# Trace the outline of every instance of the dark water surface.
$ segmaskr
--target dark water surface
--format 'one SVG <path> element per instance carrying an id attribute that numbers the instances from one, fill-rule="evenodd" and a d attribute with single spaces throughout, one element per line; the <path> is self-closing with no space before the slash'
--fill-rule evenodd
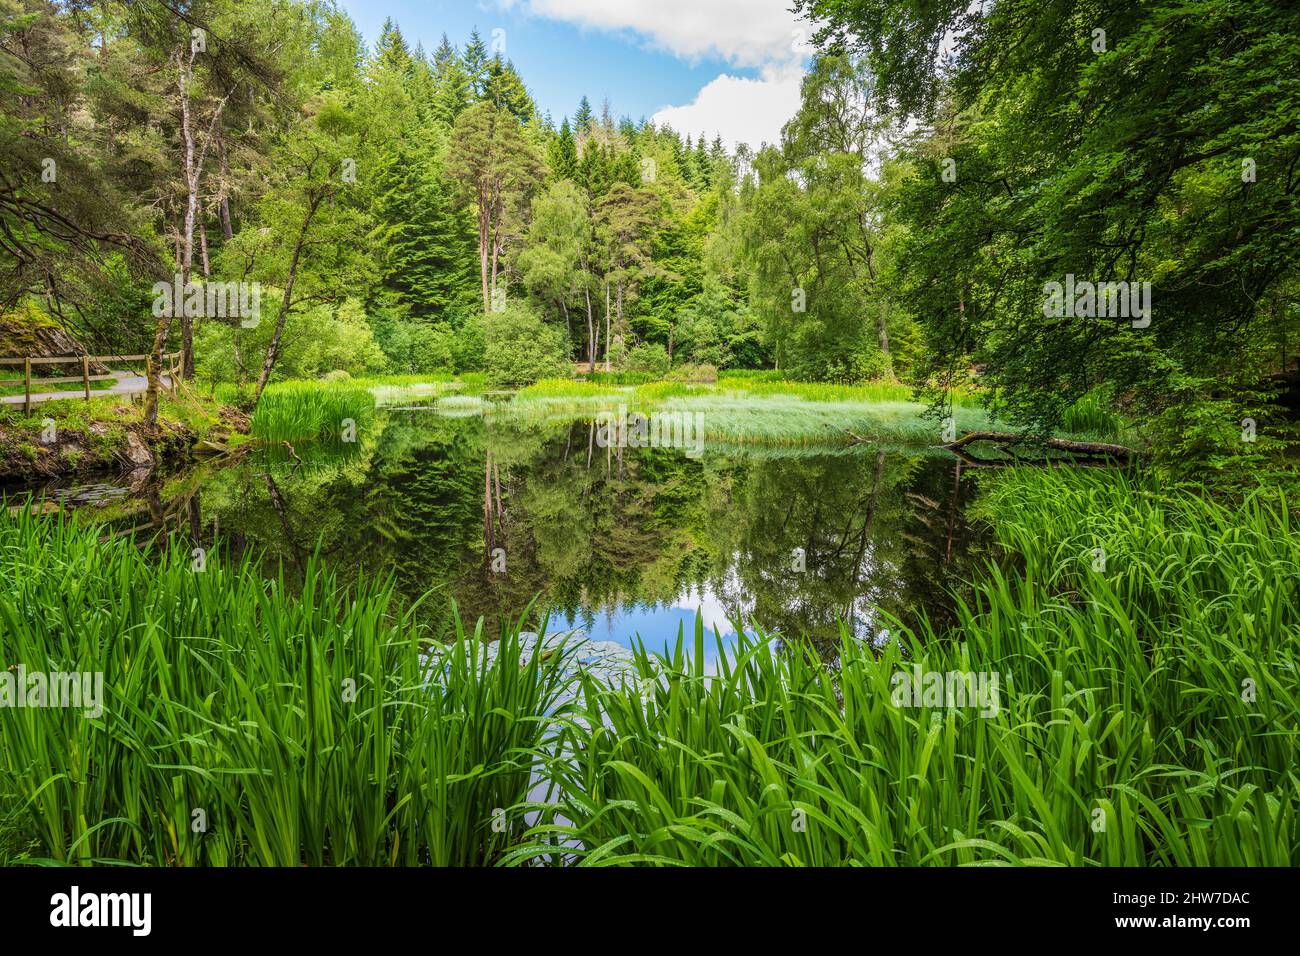
<path id="1" fill-rule="evenodd" d="M 363 442 L 327 449 L 299 446 L 300 467 L 281 449 L 257 450 L 232 467 L 213 467 L 134 487 L 103 477 L 93 484 L 46 486 L 41 492 L 126 529 L 134 527 L 235 554 L 251 549 L 295 579 L 315 551 L 346 580 L 391 575 L 399 594 L 411 601 L 433 588 L 420 613 L 430 626 L 444 633 L 453 599 L 466 621 L 484 617 L 489 635 L 541 595 L 525 626 L 538 630 L 542 610 L 550 613 L 549 631 L 580 626 L 594 639 L 629 645 L 637 634 L 655 651 L 702 615 L 708 628 L 733 636 L 736 614 L 774 633 L 834 639 L 841 618 L 863 639 L 879 640 L 891 614 L 911 619 L 922 610 L 941 625 L 950 613 L 949 589 L 964 581 L 982 537 L 963 514 L 975 484 L 954 458 L 922 448 L 859 446 L 815 451 L 708 445 L 699 457 L 674 448 L 598 448 L 592 421 L 523 424 L 480 417 L 447 418 L 418 411 L 388 412 Z"/>

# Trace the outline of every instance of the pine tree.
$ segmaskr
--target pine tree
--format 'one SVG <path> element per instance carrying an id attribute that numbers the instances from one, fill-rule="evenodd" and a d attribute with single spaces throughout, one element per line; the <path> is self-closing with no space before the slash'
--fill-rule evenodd
<path id="1" fill-rule="evenodd" d="M 557 134 L 548 146 L 548 162 L 555 178 L 560 179 L 576 180 L 578 165 L 576 145 L 567 116 L 563 121 Z"/>
<path id="2" fill-rule="evenodd" d="M 512 63 L 505 60 L 498 54 L 488 63 L 483 89 L 483 97 L 499 109 L 503 109 L 513 114 L 524 124 L 531 122 L 535 117 L 536 109 L 533 101 Z"/>
<path id="3" fill-rule="evenodd" d="M 479 32 L 476 27 L 471 34 L 462 56 L 462 66 L 468 80 L 470 92 L 475 99 L 483 99 L 488 65 L 487 49 Z"/>
<path id="4" fill-rule="evenodd" d="M 630 150 L 624 150 L 619 152 L 614 160 L 611 172 L 611 177 L 614 182 L 621 182 L 633 187 L 639 187 L 642 183 L 640 160 L 638 154 Z"/>
<path id="5" fill-rule="evenodd" d="M 584 95 L 581 100 L 574 117 L 574 131 L 580 137 L 591 133 L 594 114 L 588 98 Z"/>
<path id="6" fill-rule="evenodd" d="M 455 60 L 456 56 L 455 49 L 450 43 L 447 34 L 444 32 L 441 37 L 440 43 L 433 56 L 433 64 L 436 72 L 440 72 L 449 64 Z"/>
<path id="7" fill-rule="evenodd" d="M 611 182 L 608 153 L 595 142 L 589 142 L 584 150 L 578 165 L 577 176 L 578 182 L 593 199 L 603 196 L 607 191 Z"/>
<path id="8" fill-rule="evenodd" d="M 442 174 L 437 154 L 442 145 L 442 136 L 406 138 L 397 145 L 379 172 L 380 190 L 374 209 L 384 227 L 384 242 L 387 252 L 382 282 L 416 318 L 436 322 L 476 308 L 478 296 L 475 268 L 475 245 L 473 228 L 464 212 L 456 210 L 451 187 Z"/>
<path id="9" fill-rule="evenodd" d="M 460 114 L 469 104 L 471 97 L 470 82 L 460 59 L 444 34 L 438 49 L 434 55 L 435 70 L 433 79 L 434 85 L 432 116 L 433 121 L 450 128 Z"/>
<path id="10" fill-rule="evenodd" d="M 706 146 L 705 137 L 702 132 L 697 139 L 692 159 L 692 165 L 694 169 L 699 191 L 703 192 L 712 187 L 712 168 Z"/>
<path id="11" fill-rule="evenodd" d="M 383 66 L 394 69 L 409 75 L 412 67 L 412 57 L 400 29 L 390 17 L 385 20 L 376 46 L 375 57 L 376 61 Z"/>
<path id="12" fill-rule="evenodd" d="M 433 118 L 435 87 L 433 70 L 421 44 L 417 44 L 411 60 L 410 81 L 411 94 L 414 101 L 421 124 L 428 124 Z"/>

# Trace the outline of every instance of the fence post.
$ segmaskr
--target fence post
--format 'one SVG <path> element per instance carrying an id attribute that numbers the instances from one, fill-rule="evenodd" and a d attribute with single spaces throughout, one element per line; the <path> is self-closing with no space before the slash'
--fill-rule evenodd
<path id="1" fill-rule="evenodd" d="M 84 392 L 86 401 L 90 400 L 89 358 L 88 355 L 82 355 L 82 365 Z"/>
<path id="2" fill-rule="evenodd" d="M 31 397 L 31 362 L 30 357 L 24 357 L 24 378 L 25 390 L 24 413 L 30 413 Z"/>

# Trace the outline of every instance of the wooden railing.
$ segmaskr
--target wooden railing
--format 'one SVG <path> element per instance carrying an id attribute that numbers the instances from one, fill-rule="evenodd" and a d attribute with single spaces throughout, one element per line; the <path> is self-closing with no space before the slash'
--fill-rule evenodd
<path id="1" fill-rule="evenodd" d="M 91 398 L 90 382 L 118 379 L 119 375 L 114 373 L 95 375 L 90 374 L 90 363 L 105 365 L 110 363 L 149 362 L 152 357 L 146 354 L 138 355 L 107 355 L 103 356 L 81 355 L 56 357 L 44 356 L 32 356 L 0 358 L 0 366 L 22 366 L 24 375 L 22 379 L 0 379 L 0 387 L 24 384 L 24 410 L 29 411 L 34 399 L 32 395 L 32 369 L 33 365 L 80 364 L 81 375 L 43 378 L 35 379 L 36 384 L 41 387 L 48 385 L 82 383 L 85 401 Z M 161 356 L 166 367 L 163 372 L 172 390 L 183 366 L 183 350 Z M 117 394 L 133 394 L 146 390 L 141 388 Z M 45 401 L 47 396 L 37 395 L 35 401 Z"/>

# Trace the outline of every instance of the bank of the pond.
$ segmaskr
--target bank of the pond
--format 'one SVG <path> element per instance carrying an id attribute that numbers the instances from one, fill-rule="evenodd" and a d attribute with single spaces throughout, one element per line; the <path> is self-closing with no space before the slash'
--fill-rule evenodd
<path id="1" fill-rule="evenodd" d="M 27 482 L 64 476 L 109 471 L 147 473 L 159 467 L 174 467 L 188 462 L 195 452 L 238 444 L 248 424 L 240 412 L 185 389 L 175 394 L 161 392 L 156 426 L 145 425 L 142 405 L 120 395 L 43 402 L 26 411 L 19 405 L 0 405 L 0 479 Z"/>
<path id="2" fill-rule="evenodd" d="M 899 625 L 880 651 L 846 633 L 831 664 L 790 639 L 773 655 L 763 634 L 741 640 L 706 669 L 703 633 L 660 660 L 640 656 L 641 682 L 623 689 L 588 680 L 582 696 L 564 693 L 571 662 L 562 654 L 520 650 L 509 630 L 490 668 L 471 629 L 431 675 L 414 616 L 400 617 L 384 584 L 342 588 L 327 568 L 309 561 L 300 595 L 244 559 L 232 565 L 215 553 L 200 567 L 186 546 L 158 556 L 59 517 L 0 516 L 0 614 L 6 634 L 2 674 L 102 673 L 102 698 L 63 708 L 0 708 L 0 858 L 175 865 L 496 863 L 546 859 L 558 838 L 586 862 L 894 864 L 1045 862 L 1072 864 L 1297 864 L 1300 798 L 1292 771 L 1300 724 L 1296 639 L 1300 632 L 1300 536 L 1283 502 L 1218 503 L 1113 472 L 1025 469 L 992 476 L 982 505 L 1009 560 L 981 570 L 950 634 Z M 982 695 L 959 702 L 929 693 L 949 673 L 970 673 Z M 535 773 L 560 788 L 557 804 L 528 805 Z"/>
<path id="3" fill-rule="evenodd" d="M 551 421 L 578 417 L 669 416 L 686 422 L 706 439 L 734 444 L 813 445 L 850 444 L 856 436 L 878 441 L 937 445 L 951 433 L 993 429 L 996 421 L 970 392 L 954 393 L 948 424 L 918 400 L 910 386 L 885 381 L 851 385 L 782 381 L 768 375 L 736 373 L 709 383 L 654 381 L 625 385 L 589 380 L 549 379 L 513 392 L 493 392 L 479 375 L 454 378 L 408 376 L 330 381 L 296 381 L 273 384 L 265 391 L 253 420 L 253 434 L 269 441 L 353 441 L 379 409 L 413 409 L 451 416 L 481 414 L 522 420 Z M 1095 411 L 1066 423 L 1074 437 L 1112 439 L 1123 429 L 1118 420 Z"/>

